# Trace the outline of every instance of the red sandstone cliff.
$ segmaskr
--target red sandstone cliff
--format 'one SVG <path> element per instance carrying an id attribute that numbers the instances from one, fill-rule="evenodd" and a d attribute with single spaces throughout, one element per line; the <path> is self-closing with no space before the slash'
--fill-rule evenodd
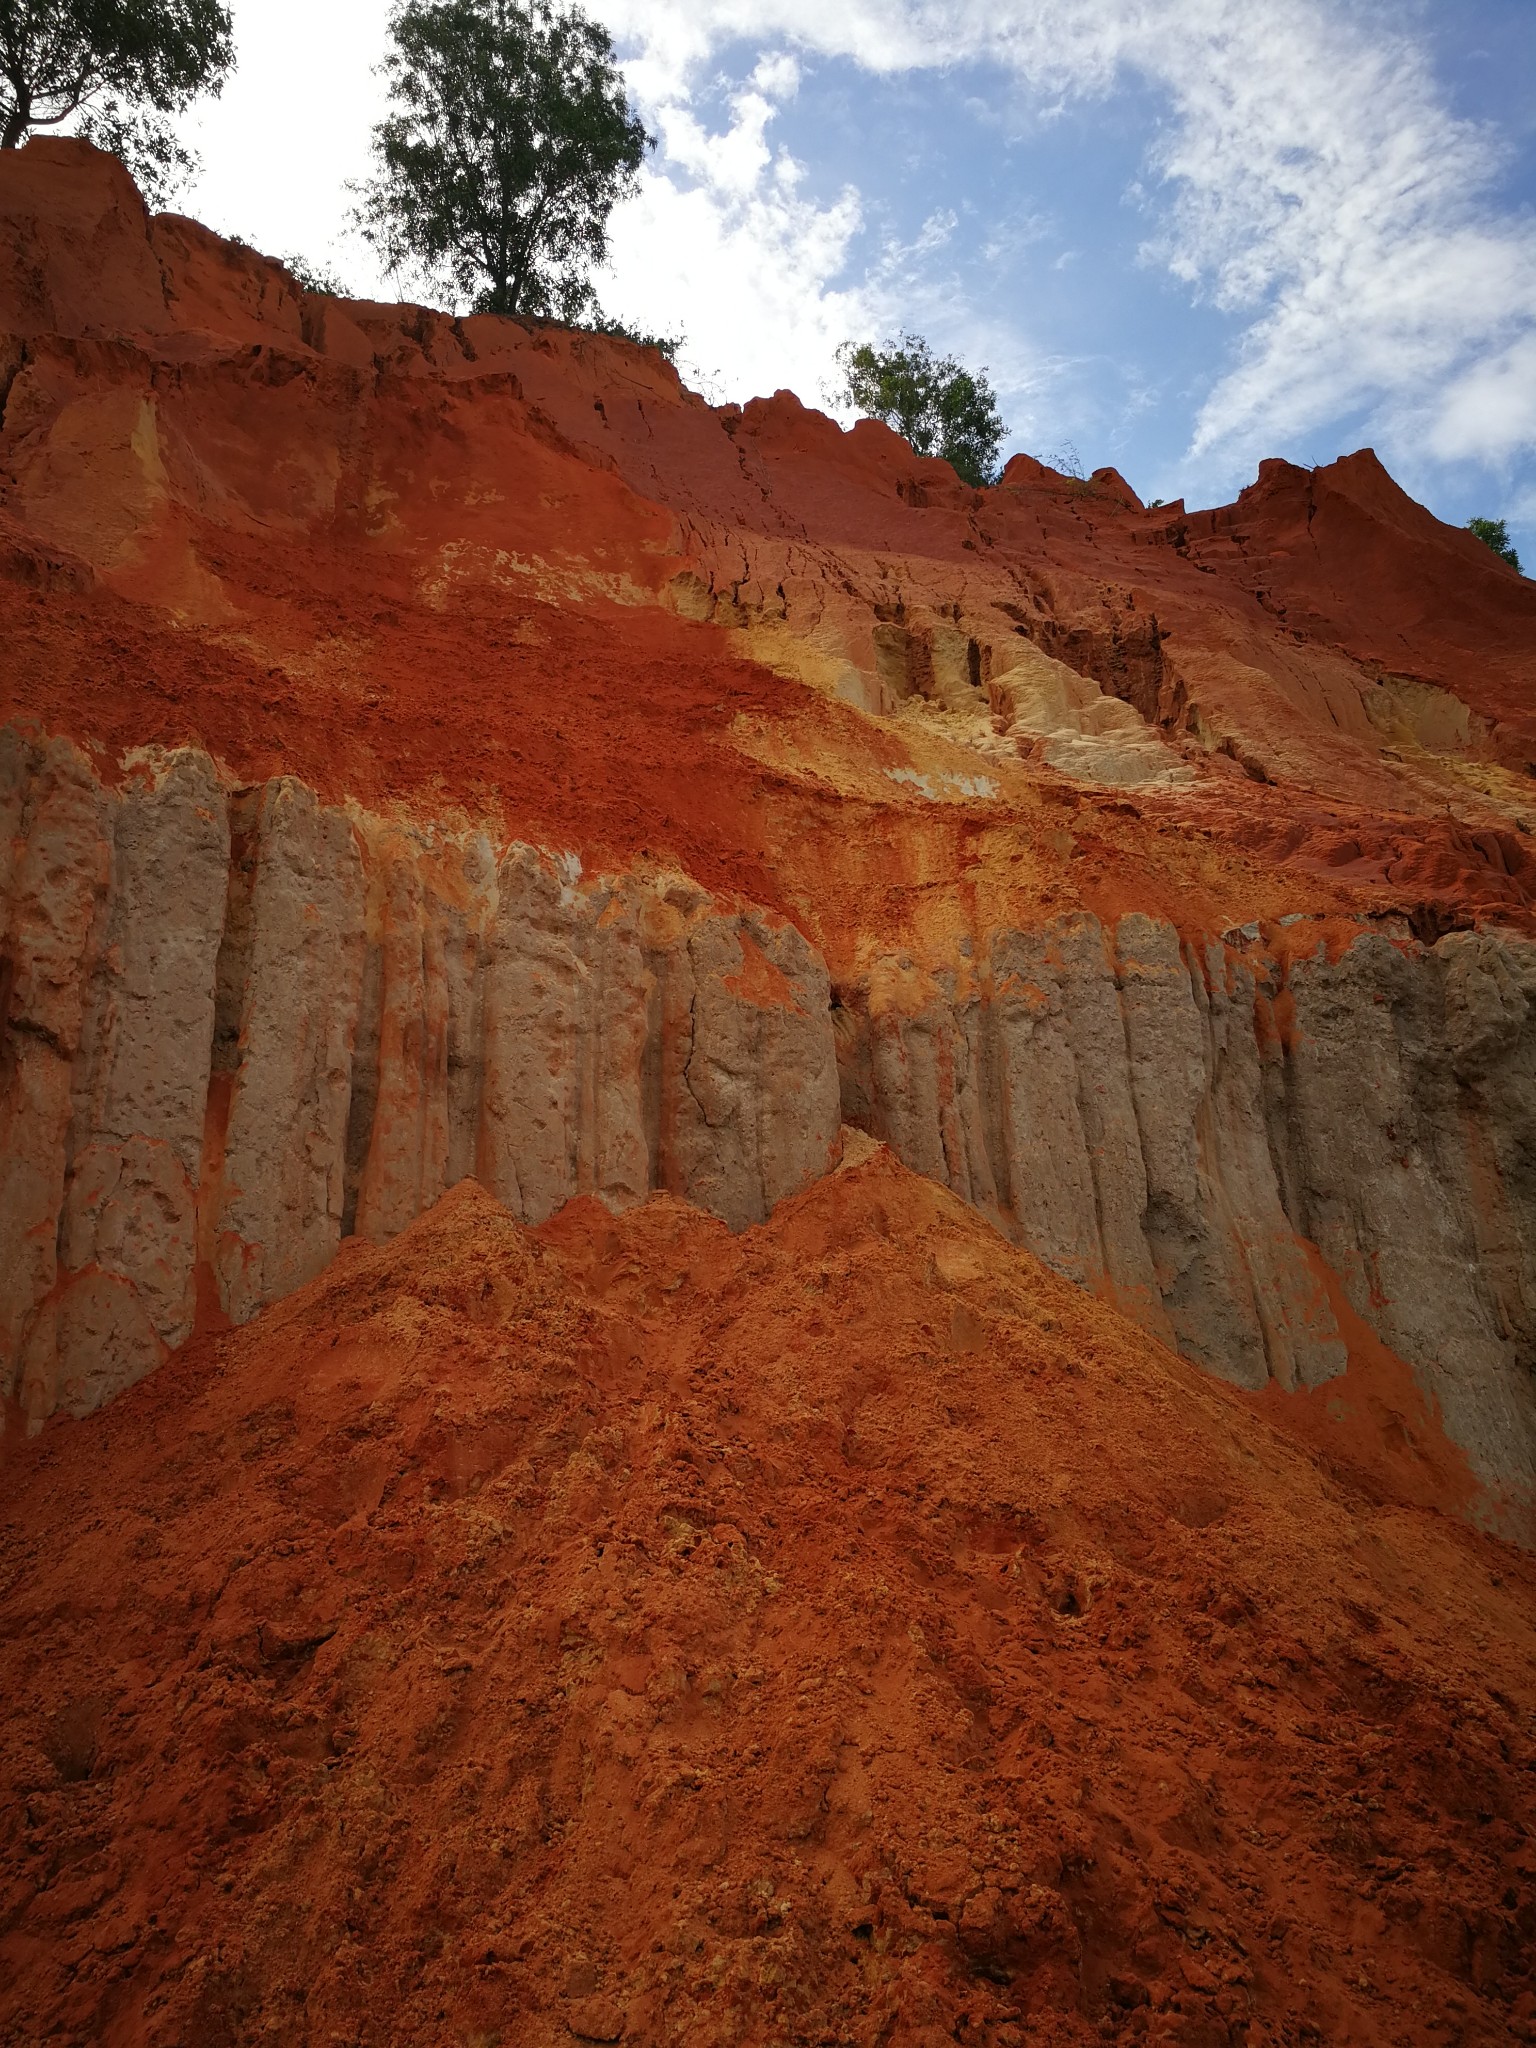
<path id="1" fill-rule="evenodd" d="M 230 1642 L 248 1622 L 258 1650 L 218 1663 L 232 1756 L 299 1757 L 252 1834 L 310 1798 L 370 1712 L 350 1664 L 310 1695 L 354 1549 L 366 1577 L 410 1549 L 437 1494 L 397 1496 L 393 1434 L 355 1499 L 306 1480 L 280 1531 L 235 1477 L 242 1416 L 280 1409 L 320 1473 L 349 1452 L 304 1431 L 358 1428 L 359 1403 L 396 1400 L 340 1383 L 324 1418 L 292 1407 L 292 1333 L 323 1352 L 352 1315 L 340 1255 L 408 1304 L 456 1229 L 520 1344 L 568 1359 L 563 1330 L 610 1289 L 635 1290 L 648 1335 L 607 1332 L 595 1390 L 562 1453 L 629 1475 L 648 1373 L 723 1402 L 706 1357 L 735 1319 L 758 1374 L 795 1286 L 703 1230 L 732 1306 L 678 1350 L 657 1192 L 715 1214 L 745 1246 L 800 1243 L 771 1213 L 800 1198 L 817 1259 L 853 1245 L 892 1294 L 814 1310 L 814 1340 L 779 1417 L 742 1424 L 747 1518 L 779 1526 L 759 1483 L 778 1431 L 830 1461 L 794 1511 L 819 1546 L 867 1466 L 897 1489 L 951 1488 L 970 1461 L 1031 1472 L 1044 1532 L 1003 1547 L 1036 1590 L 1108 1571 L 1130 1613 L 1168 1515 L 1193 1532 L 1172 1599 L 1171 1661 L 1228 1699 L 1209 1629 L 1194 1617 L 1302 1570 L 1286 1640 L 1323 1626 L 1326 1544 L 1370 1548 L 1379 1580 L 1328 1664 L 1353 1768 L 1392 1819 L 1305 1838 L 1302 1888 L 1264 1906 L 1286 1930 L 1254 1961 L 1254 1874 L 1233 1849 L 1224 1798 L 1248 1839 L 1296 1845 L 1300 1763 L 1275 1776 L 1222 1735 L 1225 1789 L 1203 1821 L 1150 1806 L 1137 1761 L 1079 1858 L 1038 1832 L 1000 1861 L 980 1852 L 1038 1706 L 990 1591 L 956 1587 L 937 1604 L 957 1633 L 924 1677 L 936 1712 L 984 1723 L 950 1758 L 990 1799 L 935 1825 L 949 1891 L 913 1874 L 916 1836 L 857 1853 L 825 1798 L 795 1835 L 780 1786 L 762 1819 L 840 1900 L 730 1934 L 743 1985 L 803 1979 L 803 2038 L 1431 2039 L 1389 2029 L 1456 1979 L 1465 2040 L 1524 2024 L 1530 1702 L 1510 1668 L 1487 1697 L 1436 1630 L 1433 1587 L 1401 1595 L 1392 1673 L 1343 1677 L 1409 1573 L 1455 1585 L 1511 1642 L 1529 1643 L 1527 1568 L 1447 1515 L 1528 1541 L 1536 1501 L 1536 587 L 1407 499 L 1367 451 L 1308 473 L 1266 463 L 1235 506 L 1145 509 L 1113 471 L 1081 483 L 1016 457 L 993 491 L 863 422 L 849 434 L 787 395 L 710 409 L 654 355 L 554 328 L 309 296 L 277 265 L 192 223 L 148 216 L 120 169 L 83 145 L 48 140 L 0 161 L 0 1375 L 25 1685 L 47 1698 L 39 1586 L 99 1579 L 121 1534 L 68 1549 L 48 1534 L 48 1495 L 97 1484 L 113 1530 L 154 1528 L 172 1587 L 187 1547 L 282 1542 L 309 1559 L 292 1600 L 325 1609 L 298 1666 L 267 1653 L 289 1624 L 209 1595 Z M 511 1828 L 514 1894 L 476 1882 L 347 1936 L 424 1999 L 404 2038 L 435 2039 L 436 1961 L 403 1961 L 422 1915 L 482 1973 L 457 2013 L 478 2026 L 498 2001 L 558 2039 L 573 2006 L 658 2040 L 664 1975 L 620 1941 L 566 1980 L 552 1949 L 597 1884 L 592 1812 L 572 1789 L 597 1754 L 570 1678 L 531 1773 L 541 1813 L 574 1830 L 565 1919 L 528 1921 L 528 1835 Z M 768 1837 L 734 1833 L 748 1666 L 865 1668 L 864 1636 L 825 1640 L 806 1617 L 732 1647 L 724 1693 L 702 1688 L 702 1641 L 719 1624 L 644 1611 L 596 1629 L 601 1658 L 651 1661 L 594 1687 L 631 1733 L 619 1761 L 687 1753 L 699 1786 L 724 1776 L 709 1854 L 652 1785 L 629 1818 L 689 1887 L 687 1915 L 723 1929 Z M 120 1869 L 94 1894 L 138 1928 L 121 1969 L 82 1964 L 68 1915 L 43 1904 L 78 1822 L 49 1806 L 37 1840 L 48 1884 L 15 1892 L 18 2026 L 243 2039 L 291 1996 L 285 1936 L 193 1971 L 146 1932 Z M 1038 1403 L 1142 1401 L 1126 1374 L 1167 1388 L 1115 1428 L 1129 1472 L 1230 1431 L 1285 1475 L 1242 1494 L 1255 1531 L 1278 1488 L 1289 1527 L 1333 1500 L 1305 1566 L 1274 1534 L 1239 1558 L 1219 1522 L 1140 1495 L 1113 1529 Z M 80 1744 L 127 1772 L 111 1797 L 115 1835 L 144 1826 L 156 1743 L 137 1682 L 72 1675 L 7 1752 L 11 1783 L 96 1783 Z M 877 1374 L 884 1347 L 941 1295 L 958 1385 L 952 1454 L 927 1426 L 861 1438 L 825 1381 L 853 1325 Z M 1379 1759 L 1370 1718 L 1383 1685 L 1495 1720 L 1481 1790 L 1427 1819 Z M 1328 1887 L 1412 1858 L 1448 1859 L 1449 1882 L 1371 1905 L 1369 1953 L 1393 1958 L 1379 2029 L 1374 1988 L 1334 1955 L 1298 1988 L 1292 1941 L 1327 1946 Z M 198 1426 L 234 1520 L 213 1537 L 148 1473 L 158 1420 L 235 1374 Z M 508 1542 L 536 1551 L 628 1501 L 565 1508 L 493 1400 Z M 480 1400 L 456 1375 L 483 1309 L 397 1333 L 448 1440 L 479 1440 Z M 223 1940 L 185 1879 L 244 1824 L 193 1810 L 144 1895 L 194 1942 Z M 533 1632 L 431 1751 L 532 1706 L 564 1641 Z M 1035 1295 L 1067 1331 L 1021 1394 L 993 1314 Z M 297 2038 L 384 2038 L 369 2001 L 327 1979 Z M 1170 1704 L 1165 1670 L 1111 1633 L 1095 1644 L 1116 1699 Z M 971 1223 L 886 1160 L 874 1181 L 826 1176 L 861 1132 L 969 1205 Z M 575 1263 L 512 1315 L 528 1242 L 473 1177 Z M 228 1889 L 265 1914 L 303 1865 L 242 1852 Z M 165 1590 L 98 1622 L 125 1671 Z M 1172 1918 L 1116 1859 L 1177 1860 Z M 924 1234 L 943 1226 L 984 1292 L 949 1305 L 954 1282 Z M 448 1641 L 441 1584 L 405 1595 L 409 1624 Z M 1015 1529 L 1018 1498 L 1000 1479 L 964 1525 Z M 892 1556 L 863 1551 L 839 1568 L 855 1611 Z M 908 1704 L 827 1752 L 912 1739 Z M 879 1598 L 877 1637 L 927 1599 L 930 1577 Z M 367 1737 L 368 1767 L 405 1800 L 383 1721 Z M 690 1406 L 687 1464 L 732 1434 Z M 878 1982 L 835 1959 L 850 1940 L 884 1943 Z M 1308 1665 L 1283 1679 L 1284 1719 L 1316 1692 Z M 576 1596 L 558 1573 L 535 1596 L 557 1618 Z"/>

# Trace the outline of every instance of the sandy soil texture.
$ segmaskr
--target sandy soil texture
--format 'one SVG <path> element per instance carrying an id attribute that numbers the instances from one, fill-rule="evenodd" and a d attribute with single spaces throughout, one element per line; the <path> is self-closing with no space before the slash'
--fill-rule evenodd
<path id="1" fill-rule="evenodd" d="M 1536 1569 L 1454 1517 L 1467 1479 L 1407 1386 L 1360 1377 L 1304 1400 L 1224 1389 L 1000 1239 L 969 1209 L 876 1151 L 741 1236 L 663 1196 L 617 1220 L 584 1201 L 531 1234 L 468 1183 L 383 1251 L 352 1244 L 326 1276 L 238 1333 L 200 1341 L 106 1412 L 7 1451 L 4 1544 L 0 2032 L 15 2042 L 871 2042 L 1490 2043 L 1533 2038 Z"/>

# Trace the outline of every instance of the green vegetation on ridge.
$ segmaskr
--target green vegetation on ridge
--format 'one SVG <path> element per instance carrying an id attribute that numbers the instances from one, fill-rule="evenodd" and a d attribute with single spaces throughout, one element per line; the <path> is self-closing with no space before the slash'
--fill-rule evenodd
<path id="1" fill-rule="evenodd" d="M 926 340 L 906 332 L 879 350 L 871 344 L 844 344 L 837 357 L 844 376 L 842 399 L 865 415 L 880 419 L 904 436 L 920 456 L 936 456 L 948 461 L 962 480 L 978 488 L 996 481 L 998 451 L 1007 432 L 985 371 L 969 372 L 953 357 L 936 358 Z"/>
<path id="2" fill-rule="evenodd" d="M 1468 530 L 1472 533 L 1518 573 L 1522 573 L 1518 553 L 1509 539 L 1506 520 L 1475 517 L 1468 522 Z"/>

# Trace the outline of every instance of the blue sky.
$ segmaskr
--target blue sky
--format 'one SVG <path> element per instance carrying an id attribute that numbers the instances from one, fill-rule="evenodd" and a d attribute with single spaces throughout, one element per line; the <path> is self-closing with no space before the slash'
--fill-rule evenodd
<path id="1" fill-rule="evenodd" d="M 866 0 L 588 0 L 613 31 L 637 101 L 660 142 L 639 194 L 616 215 L 604 303 L 626 319 L 685 333 L 684 364 L 710 396 L 739 399 L 784 385 L 827 405 L 839 342 L 909 328 L 991 372 L 1011 428 L 1010 446 L 1119 466 L 1143 494 L 1213 503 L 1247 482 L 1264 454 L 1317 463 L 1366 443 L 1441 517 L 1506 516 L 1529 567 L 1536 567 L 1536 0 Z M 346 224 L 346 180 L 364 172 L 387 16 L 386 0 L 233 0 L 242 67 L 221 100 L 188 122 L 207 169 L 183 203 L 227 232 L 331 264 L 356 291 L 390 290 Z"/>

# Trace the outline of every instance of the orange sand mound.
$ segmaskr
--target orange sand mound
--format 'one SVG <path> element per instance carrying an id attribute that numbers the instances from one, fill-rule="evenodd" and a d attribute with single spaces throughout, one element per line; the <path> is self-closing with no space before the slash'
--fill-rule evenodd
<path id="1" fill-rule="evenodd" d="M 1037 2043 L 1489 2043 L 1536 2039 L 1536 1565 L 1455 1519 L 1465 1473 L 1388 1363 L 1299 1405 L 1248 1399 L 1208 1379 L 996 1237 L 973 1212 L 876 1151 L 740 1237 L 666 1197 L 618 1219 L 580 1202 L 533 1234 L 467 1183 L 383 1251 L 351 1241 L 330 1273 L 241 1331 L 202 1339 L 102 1415 L 5 1447 L 0 1764 L 0 2038 L 65 2043 Z"/>

